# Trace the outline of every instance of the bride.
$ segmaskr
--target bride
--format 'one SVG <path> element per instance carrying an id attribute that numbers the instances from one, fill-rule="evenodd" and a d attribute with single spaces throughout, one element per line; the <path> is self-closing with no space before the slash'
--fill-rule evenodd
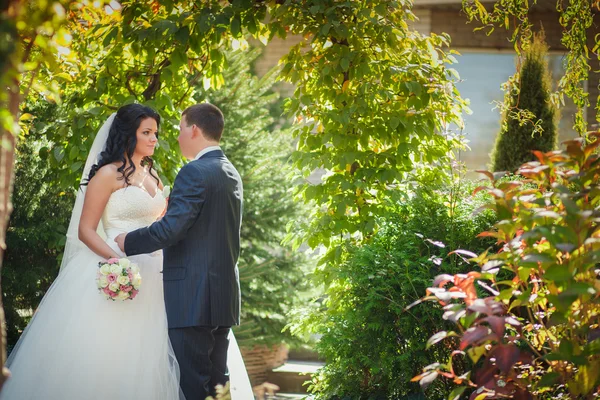
<path id="1" fill-rule="evenodd" d="M 98 262 L 105 259 L 124 256 L 114 241 L 118 234 L 146 226 L 160 218 L 166 206 L 162 184 L 153 168 L 152 156 L 156 145 L 160 117 L 153 109 L 137 104 L 130 104 L 122 107 L 105 122 L 94 140 L 82 177 L 82 189 L 78 193 L 71 217 L 60 273 L 48 291 L 7 361 L 11 376 L 0 393 L 0 400 L 68 400 L 83 399 L 171 400 L 184 398 L 179 386 L 179 367 L 169 341 L 162 283 L 162 252 L 128 257 L 141 268 L 142 285 L 136 298 L 131 301 L 111 301 L 99 294 L 95 281 Z M 253 399 L 252 391 L 237 344 L 231 336 L 228 359 L 232 399 L 237 400 Z"/>

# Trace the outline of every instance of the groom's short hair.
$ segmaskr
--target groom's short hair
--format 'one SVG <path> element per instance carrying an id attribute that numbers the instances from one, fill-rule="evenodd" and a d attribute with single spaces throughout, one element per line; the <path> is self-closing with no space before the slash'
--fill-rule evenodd
<path id="1" fill-rule="evenodd" d="M 217 107 L 209 103 L 201 103 L 188 107 L 182 114 L 186 120 L 187 126 L 193 125 L 193 124 L 200 128 L 205 137 L 218 142 L 221 138 L 224 126 L 224 118 L 221 110 Z"/>

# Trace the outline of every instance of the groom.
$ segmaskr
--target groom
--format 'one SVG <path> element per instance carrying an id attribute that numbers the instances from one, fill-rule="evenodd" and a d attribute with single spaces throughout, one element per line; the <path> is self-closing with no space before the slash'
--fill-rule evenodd
<path id="1" fill-rule="evenodd" d="M 180 367 L 182 391 L 188 400 L 204 400 L 208 395 L 215 394 L 214 389 L 217 384 L 225 384 L 229 379 L 227 367 L 228 336 L 231 326 L 239 324 L 240 294 L 237 263 L 240 250 L 240 229 L 242 212 L 243 192 L 241 177 L 219 147 L 225 120 L 220 110 L 211 104 L 203 103 L 189 107 L 182 114 L 178 139 L 183 156 L 192 160 L 180 170 L 175 180 L 166 213 L 162 219 L 149 226 L 117 237 L 115 240 L 127 256 L 154 252 L 159 249 L 164 249 L 163 281 L 170 340 Z"/>

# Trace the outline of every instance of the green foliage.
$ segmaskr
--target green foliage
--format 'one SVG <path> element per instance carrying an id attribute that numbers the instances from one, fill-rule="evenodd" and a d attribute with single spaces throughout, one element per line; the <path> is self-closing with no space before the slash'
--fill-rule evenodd
<path id="1" fill-rule="evenodd" d="M 288 99 L 287 110 L 297 118 L 294 133 L 299 141 L 294 161 L 299 177 L 306 183 L 299 187 L 299 196 L 312 206 L 311 223 L 308 227 L 295 226 L 296 231 L 304 230 L 295 239 L 297 245 L 305 241 L 313 248 L 323 245 L 327 250 L 320 262 L 334 264 L 340 255 L 342 237 L 358 241 L 373 234 L 376 228 L 377 217 L 385 214 L 390 202 L 390 187 L 405 179 L 413 169 L 436 168 L 449 162 L 452 150 L 461 147 L 461 139 L 453 134 L 441 134 L 449 123 L 461 124 L 461 114 L 465 107 L 454 86 L 452 70 L 447 67 L 454 58 L 442 48 L 450 43 L 447 35 L 424 36 L 408 28 L 407 21 L 414 18 L 408 1 L 381 0 L 365 2 L 311 1 L 302 3 L 287 2 L 271 11 L 274 18 L 289 26 L 291 31 L 306 38 L 283 58 L 283 78 L 297 86 L 294 96 Z M 305 180 L 319 167 L 327 172 L 319 185 L 312 185 Z"/>
<path id="2" fill-rule="evenodd" d="M 387 220 L 385 215 L 396 212 L 396 200 L 406 193 L 400 185 L 413 171 L 440 170 L 452 160 L 452 151 L 463 146 L 460 137 L 443 133 L 448 123 L 462 124 L 461 113 L 466 108 L 454 86 L 451 54 L 441 49 L 450 41 L 446 35 L 424 36 L 408 28 L 407 21 L 414 18 L 408 1 L 341 2 L 329 1 L 287 2 L 271 10 L 272 17 L 306 39 L 283 58 L 282 77 L 296 86 L 294 96 L 287 100 L 286 109 L 295 116 L 294 134 L 298 139 L 298 150 L 293 156 L 299 181 L 298 196 L 311 206 L 310 223 L 290 225 L 290 238 L 297 246 L 304 242 L 313 248 L 323 247 L 313 281 L 325 288 L 325 305 L 309 319 L 313 332 L 323 334 L 318 350 L 327 358 L 328 366 L 313 390 L 319 397 L 390 393 L 408 393 L 408 367 L 416 354 L 396 360 L 397 329 L 392 322 L 384 333 L 380 332 L 389 322 L 385 313 L 391 309 L 393 317 L 399 317 L 402 308 L 380 297 L 390 290 L 398 290 L 401 296 L 418 296 L 399 291 L 410 289 L 405 286 L 401 288 L 381 286 L 381 292 L 358 289 L 371 275 L 379 277 L 373 284 L 383 284 L 385 279 L 377 274 L 378 266 L 372 265 L 372 273 L 361 272 L 360 262 L 372 256 L 375 264 L 383 259 L 367 252 L 352 261 L 356 243 L 367 242 Z M 398 266 L 381 266 L 385 276 L 406 275 L 406 265 L 399 261 Z M 311 184 L 308 179 L 317 168 L 326 172 L 318 184 Z M 414 319 L 406 315 L 400 332 L 414 330 Z M 355 274 L 356 291 L 344 289 Z M 389 245 L 375 242 L 372 252 L 377 253 Z M 377 346 L 372 346 L 375 333 L 383 339 Z M 405 299 L 393 298 L 394 302 L 407 305 Z M 444 179 L 444 173 L 432 174 L 440 181 Z M 389 358 L 383 355 L 389 349 Z"/>
<path id="3" fill-rule="evenodd" d="M 58 69 L 55 56 L 60 48 L 68 44 L 68 36 L 64 28 L 66 13 L 65 8 L 69 5 L 75 8 L 81 3 L 62 1 L 18 1 L 11 0 L 0 3 L 0 85 L 3 89 L 0 93 L 0 134 L 4 134 L 4 130 L 16 137 L 18 133 L 18 106 L 21 94 L 27 96 L 33 85 L 53 96 L 56 92 L 56 86 L 46 81 L 34 82 L 40 67 L 43 63 L 48 69 Z M 101 6 L 101 2 L 96 2 L 96 6 Z"/>
<path id="4" fill-rule="evenodd" d="M 392 399 L 417 397 L 420 393 L 419 385 L 408 381 L 423 368 L 434 360 L 446 358 L 450 354 L 447 348 L 436 347 L 426 350 L 428 338 L 448 323 L 442 320 L 442 310 L 417 306 L 406 312 L 406 307 L 418 300 L 436 274 L 465 272 L 469 265 L 458 255 L 449 253 L 449 249 L 464 245 L 484 251 L 493 242 L 476 238 L 476 232 L 487 229 L 493 225 L 494 215 L 488 211 L 473 215 L 474 211 L 483 203 L 483 195 L 470 196 L 475 184 L 458 180 L 455 185 L 438 187 L 425 183 L 407 199 L 397 204 L 393 211 L 378 221 L 381 228 L 368 244 L 350 247 L 349 253 L 338 265 L 316 272 L 316 279 L 327 287 L 326 296 L 295 326 L 295 330 L 307 330 L 321 336 L 317 346 L 319 352 L 326 360 L 326 365 L 313 380 L 312 389 L 318 399 Z M 426 393 L 426 399 L 444 399 L 450 389 L 441 381 Z"/>
<path id="5" fill-rule="evenodd" d="M 72 194 L 63 192 L 54 183 L 53 172 L 46 160 L 40 160 L 37 156 L 36 142 L 30 142 L 26 136 L 21 138 L 17 151 L 17 160 L 15 178 L 15 189 L 13 196 L 14 209 L 7 232 L 7 250 L 2 271 L 2 283 L 3 299 L 7 323 L 7 342 L 9 347 L 15 344 L 29 319 L 29 313 L 36 309 L 43 296 L 57 275 L 71 209 L 74 198 Z"/>
<path id="6" fill-rule="evenodd" d="M 208 101 L 218 106 L 227 118 L 222 146 L 224 151 L 240 173 L 244 187 L 244 207 L 241 237 L 242 250 L 239 263 L 242 294 L 242 325 L 236 330 L 237 340 L 243 345 L 288 341 L 292 339 L 289 334 L 282 334 L 288 311 L 296 305 L 308 283 L 305 278 L 306 259 L 300 252 L 292 252 L 290 246 L 281 246 L 280 243 L 286 232 L 285 228 L 288 222 L 301 216 L 303 209 L 289 194 L 293 184 L 286 178 L 290 168 L 288 162 L 292 149 L 292 137 L 289 130 L 280 130 L 272 126 L 274 121 L 269 109 L 278 105 L 278 94 L 270 92 L 276 78 L 276 68 L 260 80 L 249 73 L 249 66 L 259 55 L 257 49 L 249 52 L 226 53 L 228 68 L 224 72 L 224 85 L 218 89 L 200 90 L 196 97 L 197 101 Z"/>
<path id="7" fill-rule="evenodd" d="M 227 65 L 224 51 L 232 47 L 247 47 L 245 35 L 249 33 L 265 41 L 269 32 L 263 22 L 266 11 L 265 3 L 235 2 L 226 6 L 217 1 L 204 2 L 200 8 L 195 1 L 146 1 L 114 2 L 102 9 L 97 9 L 91 3 L 70 8 L 64 29 L 72 36 L 65 51 L 56 53 L 55 63 L 60 64 L 61 69 L 41 67 L 36 82 L 52 82 L 59 87 L 59 96 L 45 98 L 59 103 L 55 119 L 44 133 L 50 145 L 40 151 L 41 156 L 51 155 L 54 159 L 58 179 L 66 188 L 76 183 L 95 132 L 108 115 L 124 104 L 135 102 L 143 103 L 160 111 L 163 122 L 155 164 L 164 180 L 173 181 L 176 171 L 174 167 L 182 164 L 181 156 L 171 148 L 176 148 L 177 127 L 181 111 L 192 103 L 196 88 L 217 88 L 224 83 L 223 72 Z M 34 100 L 45 93 L 34 85 L 30 98 Z"/>
<path id="8" fill-rule="evenodd" d="M 452 363 L 433 365 L 417 378 L 430 382 L 439 374 L 452 378 L 470 372 L 454 382 L 474 387 L 484 398 L 551 399 L 596 399 L 600 378 L 600 328 L 597 323 L 600 312 L 600 272 L 598 268 L 600 249 L 599 211 L 600 195 L 600 156 L 597 151 L 600 141 L 600 133 L 589 134 L 590 143 L 582 138 L 566 142 L 566 151 L 537 153 L 538 161 L 523 165 L 518 172 L 527 179 L 520 181 L 497 181 L 491 173 L 492 187 L 487 190 L 494 197 L 487 207 L 495 211 L 499 220 L 492 230 L 482 232 L 483 236 L 493 237 L 504 245 L 500 253 L 482 253 L 473 259 L 481 266 L 481 272 L 471 272 L 467 275 L 442 275 L 437 277 L 432 288 L 428 288 L 429 299 L 445 303 L 457 322 L 457 332 L 444 332 L 439 338 L 458 334 L 459 342 L 444 343 L 467 353 L 472 364 L 466 369 L 452 369 Z M 479 296 L 475 289 L 475 283 L 489 287 L 487 297 Z M 500 269 L 509 274 L 508 278 L 498 277 Z"/>
<path id="9" fill-rule="evenodd" d="M 505 93 L 504 118 L 501 130 L 497 137 L 495 146 L 491 156 L 493 171 L 507 171 L 514 172 L 524 163 L 535 159 L 534 150 L 545 152 L 553 150 L 557 143 L 557 113 L 550 101 L 550 92 L 552 85 L 551 78 L 547 63 L 547 46 L 544 41 L 544 34 L 536 34 L 532 44 L 523 54 L 523 60 L 516 75 L 512 77 Z"/>
<path id="10" fill-rule="evenodd" d="M 564 104 L 564 95 L 572 99 L 578 110 L 574 120 L 574 130 L 581 135 L 585 135 L 587 128 L 587 123 L 584 117 L 585 108 L 589 106 L 589 94 L 585 89 L 584 84 L 588 79 L 590 71 L 590 50 L 588 46 L 588 37 L 596 32 L 587 32 L 593 25 L 593 16 L 595 11 L 600 11 L 600 2 L 585 0 L 573 0 L 567 2 L 557 1 L 556 6 L 558 21 L 563 28 L 561 42 L 568 50 L 565 56 L 566 64 L 566 73 L 560 80 L 558 90 L 550 95 L 554 104 Z M 508 30 L 512 29 L 512 35 L 511 40 L 517 53 L 528 49 L 532 42 L 533 34 L 531 29 L 532 25 L 529 19 L 530 8 L 536 4 L 536 0 L 496 0 L 492 8 L 485 6 L 481 0 L 462 0 L 464 11 L 470 21 L 476 20 L 481 22 L 482 26 L 474 30 L 487 29 L 488 35 L 497 27 L 502 27 Z M 600 41 L 600 35 L 595 35 L 592 53 L 599 57 Z M 596 117 L 600 122 L 600 96 L 595 106 L 596 110 Z"/>

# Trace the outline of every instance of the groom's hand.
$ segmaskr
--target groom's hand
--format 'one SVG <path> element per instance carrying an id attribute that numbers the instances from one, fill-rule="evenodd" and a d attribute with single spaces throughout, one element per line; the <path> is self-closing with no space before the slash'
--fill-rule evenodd
<path id="1" fill-rule="evenodd" d="M 122 252 L 125 252 L 124 245 L 125 247 L 125 239 L 127 234 L 125 233 L 121 233 L 123 234 L 119 234 L 114 240 L 118 245 L 118 246 Z"/>

